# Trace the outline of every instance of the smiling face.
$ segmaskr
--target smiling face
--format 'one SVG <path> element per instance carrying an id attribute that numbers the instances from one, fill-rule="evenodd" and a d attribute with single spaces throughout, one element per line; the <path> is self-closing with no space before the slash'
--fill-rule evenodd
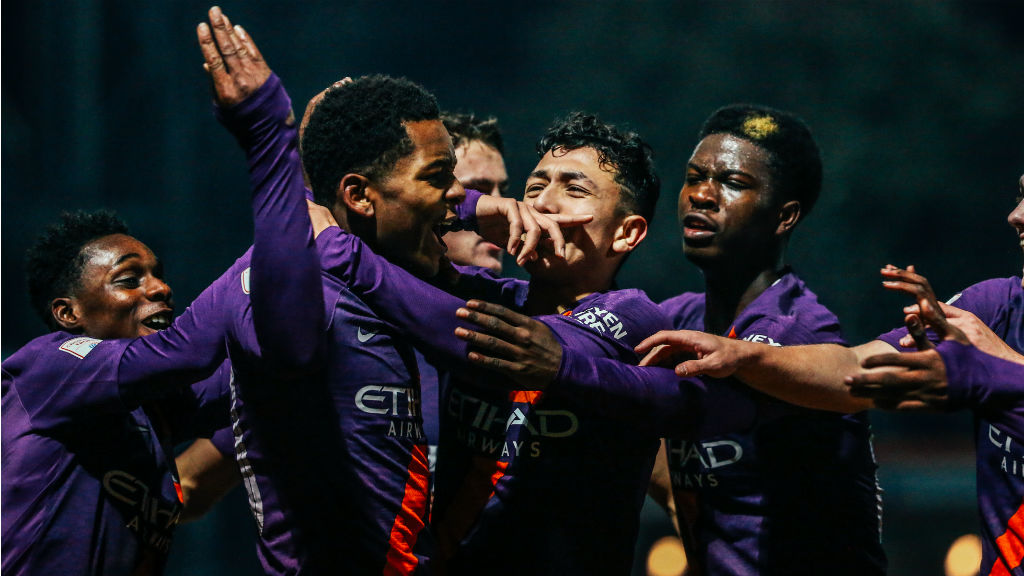
<path id="1" fill-rule="evenodd" d="M 500 196 L 508 189 L 508 176 L 502 156 L 496 149 L 478 140 L 470 140 L 454 149 L 458 162 L 453 173 L 465 189 L 475 189 L 487 195 Z M 496 245 L 485 240 L 472 230 L 448 232 L 444 237 L 444 241 L 448 248 L 447 257 L 456 264 L 485 267 L 500 275 L 502 268 L 502 249 Z"/>
<path id="2" fill-rule="evenodd" d="M 710 134 L 699 143 L 688 163 L 685 182 L 679 196 L 678 212 L 686 257 L 701 267 L 731 263 L 734 258 L 755 258 L 779 248 L 779 217 L 769 155 L 764 149 L 749 141 L 726 134 Z"/>
<path id="3" fill-rule="evenodd" d="M 593 148 L 585 147 L 571 150 L 555 147 L 543 156 L 526 183 L 524 202 L 541 213 L 573 215 L 593 215 L 593 220 L 581 226 L 562 229 L 566 242 L 566 257 L 563 261 L 541 247 L 539 251 L 540 258 L 527 264 L 526 268 L 534 277 L 545 276 L 558 280 L 569 280 L 568 270 L 573 272 L 573 280 L 595 274 L 603 274 L 618 268 L 618 263 L 636 244 L 631 242 L 628 247 L 617 241 L 622 237 L 624 224 L 628 220 L 644 220 L 640 216 L 623 214 L 619 208 L 621 191 L 611 167 L 602 167 L 598 154 Z M 647 231 L 644 225 L 643 232 L 635 242 L 639 241 Z"/>
<path id="4" fill-rule="evenodd" d="M 407 133 L 414 146 L 413 151 L 397 161 L 393 169 L 382 181 L 368 186 L 366 195 L 372 200 L 376 226 L 376 246 L 386 258 L 421 277 L 429 277 L 437 274 L 440 258 L 446 251 L 438 233 L 441 222 L 454 218 L 453 205 L 465 198 L 464 190 L 454 174 L 456 159 L 451 140 L 441 120 L 426 120 L 406 123 Z"/>
<path id="5" fill-rule="evenodd" d="M 54 300 L 52 310 L 58 324 L 69 331 L 100 339 L 119 338 L 132 338 L 149 334 L 168 326 L 173 318 L 172 290 L 162 279 L 163 272 L 161 264 L 146 246 L 131 236 L 118 233 L 99 238 L 85 245 L 81 252 L 85 261 L 79 281 L 79 286 L 74 295 Z"/>

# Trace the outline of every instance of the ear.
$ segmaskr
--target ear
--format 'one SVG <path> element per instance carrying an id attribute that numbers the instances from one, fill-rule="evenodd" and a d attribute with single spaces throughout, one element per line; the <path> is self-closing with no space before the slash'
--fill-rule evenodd
<path id="1" fill-rule="evenodd" d="M 780 236 L 788 234 L 797 224 L 801 216 L 801 206 L 799 201 L 794 200 L 785 203 L 779 210 L 778 219 L 778 223 L 776 231 L 776 235 Z"/>
<path id="2" fill-rule="evenodd" d="M 359 174 L 346 174 L 339 183 L 337 193 L 337 201 L 343 204 L 347 210 L 365 218 L 370 218 L 374 216 L 374 206 L 368 193 L 371 183 L 369 179 Z"/>
<path id="3" fill-rule="evenodd" d="M 75 304 L 75 300 L 69 297 L 55 298 L 51 303 L 51 312 L 58 325 L 70 332 L 76 332 L 82 329 L 81 322 L 81 318 Z"/>
<path id="4" fill-rule="evenodd" d="M 612 251 L 625 254 L 630 252 L 635 249 L 646 236 L 648 227 L 646 219 L 641 216 L 633 214 L 625 217 L 616 232 L 612 245 Z"/>

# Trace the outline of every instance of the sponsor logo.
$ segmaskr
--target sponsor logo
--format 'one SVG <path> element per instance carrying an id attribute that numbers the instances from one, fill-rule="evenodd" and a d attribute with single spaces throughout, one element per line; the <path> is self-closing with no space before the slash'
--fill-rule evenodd
<path id="1" fill-rule="evenodd" d="M 607 333 L 617 340 L 625 337 L 628 333 L 625 329 L 621 321 L 615 314 L 610 311 L 596 306 L 574 313 L 572 317 L 581 323 L 595 331 L 602 334 Z"/>
<path id="2" fill-rule="evenodd" d="M 364 343 L 368 342 L 372 338 L 377 335 L 377 332 L 369 331 L 371 332 L 364 332 L 361 327 L 357 327 L 357 338 L 359 342 Z"/>
<path id="3" fill-rule="evenodd" d="M 250 282 L 251 268 L 247 268 L 240 274 L 241 285 L 243 293 L 248 294 L 250 293 Z"/>
<path id="4" fill-rule="evenodd" d="M 569 410 L 536 409 L 502 403 L 492 403 L 454 388 L 444 409 L 458 423 L 457 434 L 458 440 L 472 450 L 503 457 L 516 457 L 521 455 L 540 456 L 543 438 L 569 438 L 578 432 L 579 424 L 578 417 Z M 525 428 L 531 437 L 527 440 L 521 440 L 519 427 Z"/>
<path id="5" fill-rule="evenodd" d="M 778 347 L 782 347 L 782 344 L 773 340 L 771 337 L 765 335 L 757 334 L 752 334 L 742 338 L 742 340 L 750 342 L 756 342 L 768 344 L 768 345 Z"/>
<path id="6" fill-rule="evenodd" d="M 78 358 L 83 359 L 99 344 L 102 340 L 85 337 L 77 337 L 66 341 L 59 346 L 59 350 L 66 352 Z"/>
<path id="7" fill-rule="evenodd" d="M 676 441 L 669 442 L 668 449 L 669 466 L 672 484 L 676 489 L 692 489 L 714 487 L 718 486 L 720 482 L 714 471 L 734 464 L 743 458 L 743 448 L 739 443 L 729 440 L 716 440 L 718 441 L 700 442 Z"/>
<path id="8" fill-rule="evenodd" d="M 177 502 L 169 502 L 161 499 L 159 494 L 153 494 L 146 484 L 127 472 L 113 469 L 105 474 L 102 481 L 103 487 L 107 494 L 115 500 L 126 505 L 131 512 L 131 517 L 126 526 L 139 534 L 143 542 L 163 552 L 168 552 L 171 541 L 171 531 L 178 522 L 181 508 Z"/>
<path id="9" fill-rule="evenodd" d="M 419 415 L 420 402 L 418 389 L 405 387 L 369 385 L 358 390 L 355 398 L 356 406 L 363 412 L 372 414 L 415 417 Z M 402 401 L 404 397 L 406 410 L 401 410 Z M 399 412 L 408 412 L 403 415 Z"/>

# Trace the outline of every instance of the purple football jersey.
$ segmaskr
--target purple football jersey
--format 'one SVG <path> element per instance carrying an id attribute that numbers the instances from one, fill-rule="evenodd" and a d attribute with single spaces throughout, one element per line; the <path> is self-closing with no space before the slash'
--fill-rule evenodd
<path id="1" fill-rule="evenodd" d="M 103 341 L 59 332 L 36 339 L 3 364 L 3 571 L 15 573 L 106 574 L 160 573 L 180 510 L 168 443 L 222 426 L 220 419 L 202 413 L 207 405 L 224 407 L 226 370 L 224 348 L 227 333 L 220 324 L 193 339 L 176 321 L 168 331 L 133 340 Z M 308 334 L 317 332 L 321 310 L 284 313 L 278 297 L 308 296 L 310 277 L 319 288 L 319 269 L 303 196 L 287 191 L 301 188 L 293 126 L 286 126 L 291 104 L 274 76 L 250 98 L 230 110 L 220 111 L 221 119 L 247 149 L 250 162 L 257 247 L 253 257 L 262 267 L 295 272 L 283 283 L 265 272 L 252 281 L 259 325 L 272 326 L 282 318 L 312 319 L 313 329 L 277 337 L 266 328 L 262 336 L 267 358 L 274 366 L 295 367 L 309 357 Z M 200 384 L 183 394 L 184 385 L 215 373 L 214 384 Z"/>
<path id="2" fill-rule="evenodd" d="M 884 574 L 887 562 L 880 543 L 880 501 L 867 414 L 846 415 L 797 407 L 731 381 L 724 381 L 738 397 L 731 407 L 725 402 L 708 407 L 697 427 L 695 439 L 669 439 L 668 448 L 669 467 L 681 523 L 688 526 L 695 540 L 696 558 L 691 559 L 709 575 L 772 574 Z M 824 343 L 843 344 L 837 319 L 793 273 L 787 273 L 744 309 L 724 336 L 776 346 Z M 688 319 L 676 329 L 703 330 L 704 299 L 699 295 L 684 295 L 661 304 L 665 313 L 676 319 Z M 735 419 L 734 409 L 751 416 L 747 426 L 724 434 L 712 429 L 720 418 Z"/>
<path id="3" fill-rule="evenodd" d="M 465 301 L 418 280 L 380 257 L 353 236 L 335 229 L 328 248 L 321 249 L 330 270 L 376 311 L 414 339 L 415 344 L 450 373 L 450 384 L 441 392 L 440 437 L 432 524 L 449 573 L 593 574 L 611 571 L 623 573 L 630 569 L 639 516 L 658 443 L 657 437 L 622 419 L 593 414 L 557 393 L 512 392 L 502 376 L 468 366 L 465 343 L 452 335 L 456 326 L 474 327 L 454 316 Z M 636 363 L 633 347 L 648 335 L 668 327 L 659 309 L 639 290 L 590 294 L 565 314 L 539 317 L 553 332 L 566 350 Z M 529 284 L 502 278 L 492 289 L 483 288 L 475 295 L 488 294 L 506 306 L 522 308 Z M 523 535 L 534 532 L 542 526 L 546 537 L 523 543 Z M 594 497 L 602 497 L 602 515 L 590 514 Z M 592 498 L 580 493 L 588 488 L 600 493 Z"/>
<path id="4" fill-rule="evenodd" d="M 1024 576 L 1024 468 L 1024 379 L 1014 380 L 1013 375 L 995 359 L 979 353 L 956 352 L 957 347 L 951 343 L 942 343 L 939 347 L 954 369 L 949 375 L 949 392 L 951 408 L 970 408 L 975 416 L 975 434 L 977 446 L 977 496 L 982 525 L 983 553 L 980 574 L 1010 574 Z M 1024 354 L 1024 293 L 1021 276 L 987 280 L 969 287 L 949 300 L 950 304 L 973 313 L 1014 350 Z M 904 327 L 878 337 L 902 351 L 897 341 L 907 332 Z"/>

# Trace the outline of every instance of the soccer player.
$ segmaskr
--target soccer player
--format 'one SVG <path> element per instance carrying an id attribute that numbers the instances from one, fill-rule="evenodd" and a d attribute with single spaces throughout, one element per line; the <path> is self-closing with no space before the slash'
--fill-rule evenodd
<path id="1" fill-rule="evenodd" d="M 442 113 L 442 121 L 452 138 L 457 161 L 455 175 L 465 189 L 474 189 L 484 194 L 501 197 L 508 190 L 508 177 L 503 157 L 503 142 L 497 119 L 492 118 L 481 119 L 473 114 L 455 113 Z M 497 275 L 502 273 L 502 249 L 470 229 L 446 232 L 443 239 L 447 247 L 446 257 L 454 264 L 487 268 Z"/>
<path id="2" fill-rule="evenodd" d="M 678 364 L 677 373 L 695 374 L 704 373 L 722 377 L 733 374 L 749 385 L 781 397 L 836 409 L 869 406 L 906 409 L 970 407 L 976 414 L 976 422 L 979 511 L 983 522 L 983 554 L 980 573 L 1011 573 L 1021 565 L 1021 541 L 1014 526 L 1024 492 L 1019 470 L 1023 455 L 1018 446 L 1022 438 L 1015 393 L 1021 382 L 1012 380 L 1017 370 L 1006 362 L 1020 363 L 1024 352 L 1024 290 L 1021 277 L 987 280 L 967 288 L 950 300 L 956 307 L 939 305 L 927 281 L 913 270 L 888 266 L 882 270 L 885 288 L 913 295 L 918 303 L 905 309 L 908 324 L 915 330 L 897 329 L 873 341 L 851 348 L 830 345 L 771 348 L 690 332 L 671 332 L 657 335 L 644 344 L 644 350 L 663 344 L 662 354 L 678 351 L 696 352 L 699 358 Z M 927 348 L 920 323 L 923 317 L 946 339 L 936 349 L 912 353 L 897 361 L 891 354 L 916 340 L 921 348 Z M 1007 219 L 1024 241 L 1024 179 L 1022 175 L 1017 206 Z M 937 372 L 936 354 L 944 358 L 944 366 L 956 369 L 945 390 L 932 379 Z M 861 373 L 862 363 L 865 367 L 904 366 L 913 370 L 893 375 Z M 882 385 L 890 379 L 903 383 L 898 386 Z M 977 349 L 963 347 L 966 336 Z M 811 391 L 801 398 L 800 390 Z M 927 369 L 917 370 L 919 362 Z"/>
<path id="3" fill-rule="evenodd" d="M 508 189 L 508 178 L 503 157 L 503 140 L 496 118 L 482 119 L 473 114 L 442 112 L 441 118 L 453 142 L 457 162 L 454 171 L 455 176 L 465 189 L 476 190 L 486 195 L 501 197 Z M 447 249 L 445 257 L 455 265 L 482 267 L 497 275 L 502 273 L 502 248 L 470 229 L 449 231 L 442 237 Z M 416 353 L 420 375 L 421 405 L 424 428 L 429 444 L 429 461 L 431 473 L 435 471 L 437 446 L 439 433 L 439 376 L 437 368 L 427 361 L 417 348 Z"/>
<path id="4" fill-rule="evenodd" d="M 170 446 L 175 441 L 218 425 L 195 420 L 191 409 L 225 399 L 225 373 L 208 387 L 186 385 L 214 372 L 223 362 L 225 333 L 196 333 L 195 341 L 177 338 L 175 332 L 190 320 L 172 322 L 171 290 L 162 279 L 161 264 L 144 244 L 127 235 L 123 224 L 104 214 L 69 216 L 37 244 L 29 260 L 32 302 L 53 332 L 26 345 L 3 364 L 3 573 L 88 574 L 160 574 L 176 523 L 194 495 L 208 505 L 212 488 L 194 485 L 191 475 L 202 476 L 207 464 L 191 461 L 181 486 L 177 485 Z M 222 120 L 245 147 L 250 158 L 272 159 L 262 167 L 251 166 L 255 237 L 251 271 L 244 286 L 252 291 L 252 306 L 246 308 L 247 318 L 257 329 L 249 331 L 264 370 L 284 374 L 300 369 L 315 348 L 307 336 L 316 334 L 322 307 L 293 312 L 284 305 L 298 295 L 315 302 L 319 276 L 309 217 L 301 195 L 301 176 L 287 158 L 297 159 L 293 128 L 289 137 L 287 104 L 270 98 L 276 116 L 261 109 L 268 101 L 249 97 L 261 84 L 274 89 L 267 67 L 253 64 L 259 53 L 248 41 L 226 37 L 218 9 L 211 10 L 225 55 L 207 59 Z M 282 339 L 266 326 L 286 326 L 293 319 L 302 323 Z M 290 177 L 298 183 L 298 194 L 283 194 L 280 183 Z M 203 26 L 199 35 L 212 45 L 209 30 Z M 280 270 L 290 272 L 287 278 L 274 277 Z"/>
<path id="5" fill-rule="evenodd" d="M 570 407 L 571 398 L 540 392 L 541 382 L 530 391 L 510 393 L 501 379 L 466 367 L 466 345 L 452 333 L 469 325 L 455 316 L 465 301 L 423 283 L 376 256 L 354 237 L 329 228 L 318 239 L 330 269 L 384 317 L 412 336 L 417 344 L 453 373 L 442 394 L 441 433 L 432 521 L 449 574 L 508 573 L 553 574 L 627 573 L 630 569 L 640 512 L 659 438 L 617 418 Z M 620 131 L 590 115 L 577 113 L 552 127 L 537 146 L 541 158 L 526 184 L 525 203 L 542 213 L 561 216 L 584 215 L 587 222 L 567 230 L 564 261 L 551 247 L 542 247 L 536 260 L 525 262 L 531 281 L 497 280 L 488 275 L 462 274 L 449 289 L 460 296 L 472 294 L 539 317 L 553 346 L 567 346 L 582 355 L 614 358 L 636 363 L 632 345 L 665 324 L 657 307 L 638 290 L 614 290 L 614 277 L 625 259 L 645 237 L 659 189 L 648 146 L 634 133 Z M 593 499 L 579 492 L 589 486 L 602 494 L 602 514 L 592 515 Z M 484 199 L 468 192 L 467 205 Z"/>
<path id="6" fill-rule="evenodd" d="M 478 316 L 482 333 L 471 335 L 472 342 L 486 351 L 475 356 L 475 363 L 510 372 L 534 373 L 551 382 L 548 392 L 558 389 L 594 410 L 613 412 L 638 427 L 669 437 L 668 461 L 676 508 L 690 563 L 707 574 L 783 573 L 787 574 L 830 573 L 872 574 L 885 572 L 885 557 L 880 545 L 877 489 L 866 414 L 847 415 L 808 409 L 773 398 L 731 381 L 707 383 L 654 367 L 638 368 L 603 359 L 584 359 L 567 348 L 547 359 L 530 348 L 543 348 L 532 335 L 537 327 L 501 313 Z M 820 191 L 821 167 L 817 147 L 806 125 L 790 114 L 759 106 L 735 105 L 718 110 L 705 121 L 698 144 L 687 165 L 686 181 L 678 199 L 685 255 L 704 272 L 707 290 L 705 294 L 684 294 L 661 305 L 674 324 L 762 343 L 749 346 L 769 347 L 816 342 L 842 342 L 837 320 L 783 261 L 788 238 L 796 224 L 810 211 Z M 637 351 L 650 350 L 649 338 Z"/>

